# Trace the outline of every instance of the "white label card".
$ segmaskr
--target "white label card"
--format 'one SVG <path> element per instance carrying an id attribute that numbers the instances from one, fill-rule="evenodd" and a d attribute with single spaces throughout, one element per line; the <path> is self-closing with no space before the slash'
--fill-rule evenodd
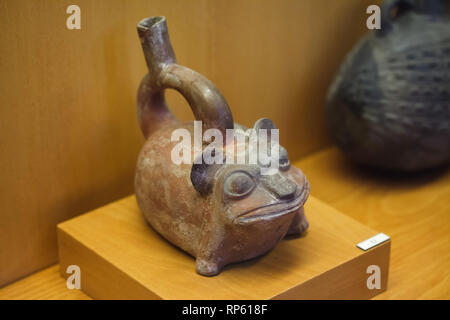
<path id="1" fill-rule="evenodd" d="M 365 251 L 366 251 L 390 239 L 390 237 L 383 233 L 380 233 L 368 239 L 357 244 L 357 247 Z"/>

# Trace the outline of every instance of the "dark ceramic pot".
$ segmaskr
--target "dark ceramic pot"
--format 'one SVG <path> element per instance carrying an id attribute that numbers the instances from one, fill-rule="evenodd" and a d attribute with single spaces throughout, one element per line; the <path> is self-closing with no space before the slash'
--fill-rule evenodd
<path id="1" fill-rule="evenodd" d="M 326 111 L 328 124 L 333 138 L 339 147 L 350 157 L 360 163 L 382 168 L 403 171 L 418 171 L 450 162 L 450 0 L 435 0 L 417 1 L 396 0 L 385 1 L 381 7 L 381 29 L 372 32 L 358 43 L 345 59 L 328 92 Z"/>

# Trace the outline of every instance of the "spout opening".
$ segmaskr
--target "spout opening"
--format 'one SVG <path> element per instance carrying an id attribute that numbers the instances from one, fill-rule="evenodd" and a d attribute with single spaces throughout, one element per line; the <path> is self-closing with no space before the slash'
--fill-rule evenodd
<path id="1" fill-rule="evenodd" d="M 172 63 L 176 63 L 176 61 L 170 41 L 166 23 L 166 18 L 163 16 L 156 16 L 143 19 L 138 23 L 137 28 L 138 34 L 140 38 L 145 58 L 151 74 L 155 75 L 159 74 L 162 65 Z"/>
<path id="2" fill-rule="evenodd" d="M 138 29 L 142 30 L 143 31 L 148 30 L 157 25 L 160 23 L 164 22 L 166 20 L 164 16 L 156 16 L 154 17 L 146 18 L 142 20 L 138 23 Z"/>

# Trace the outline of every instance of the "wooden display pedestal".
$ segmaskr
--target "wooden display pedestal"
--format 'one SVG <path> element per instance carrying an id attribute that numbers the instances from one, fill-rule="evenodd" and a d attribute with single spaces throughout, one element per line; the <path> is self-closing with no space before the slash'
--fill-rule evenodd
<path id="1" fill-rule="evenodd" d="M 226 267 L 220 275 L 213 277 L 200 276 L 195 271 L 195 260 L 163 239 L 149 227 L 139 210 L 134 195 L 101 208 L 62 223 L 58 225 L 58 241 L 61 274 L 67 278 L 66 269 L 69 265 L 79 265 L 81 272 L 81 289 L 93 298 L 102 299 L 365 299 L 370 298 L 386 290 L 390 255 L 390 240 L 367 251 L 356 248 L 356 244 L 378 234 L 313 197 L 308 199 L 305 210 L 311 226 L 305 236 L 282 240 L 271 252 L 259 258 Z M 366 271 L 370 265 L 379 265 L 381 289 L 367 289 L 367 279 L 372 275 Z"/>

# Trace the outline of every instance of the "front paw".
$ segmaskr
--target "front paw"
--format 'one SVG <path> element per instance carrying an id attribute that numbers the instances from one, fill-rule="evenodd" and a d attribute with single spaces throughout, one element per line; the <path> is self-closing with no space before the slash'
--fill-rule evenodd
<path id="1" fill-rule="evenodd" d="M 302 219 L 300 223 L 297 226 L 296 230 L 299 234 L 303 234 L 308 228 L 309 227 L 309 223 L 305 217 L 304 219 Z"/>
<path id="2" fill-rule="evenodd" d="M 211 261 L 205 260 L 197 257 L 196 262 L 196 269 L 197 273 L 198 273 L 205 276 L 214 276 L 220 273 L 221 269 L 221 268 L 218 263 Z"/>
<path id="3" fill-rule="evenodd" d="M 308 229 L 309 225 L 308 221 L 305 216 L 303 207 L 301 208 L 299 212 L 295 215 L 292 221 L 289 229 L 287 233 L 287 235 L 300 235 L 302 234 Z"/>
<path id="4" fill-rule="evenodd" d="M 300 235 L 302 234 L 308 229 L 309 225 L 308 221 L 304 220 L 305 221 L 299 221 L 301 222 L 291 225 L 291 226 L 287 234 L 290 235 L 296 235 L 294 234 Z"/>

